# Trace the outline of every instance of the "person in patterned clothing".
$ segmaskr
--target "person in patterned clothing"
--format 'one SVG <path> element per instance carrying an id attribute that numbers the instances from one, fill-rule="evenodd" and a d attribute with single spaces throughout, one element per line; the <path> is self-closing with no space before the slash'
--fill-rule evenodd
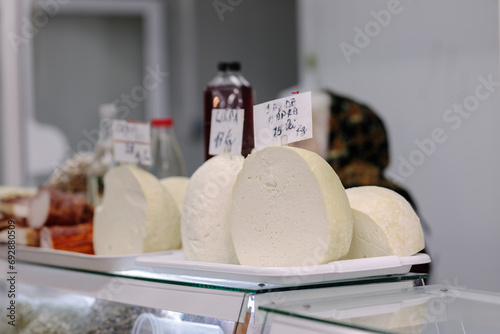
<path id="1" fill-rule="evenodd" d="M 389 166 L 389 147 L 387 134 L 383 122 L 369 107 L 342 96 L 328 92 L 331 98 L 328 142 L 329 146 L 325 158 L 337 173 L 345 188 L 368 185 L 374 185 L 388 188 L 394 190 L 407 199 L 416 211 L 416 203 L 407 191 L 395 183 L 384 177 L 384 170 Z"/>

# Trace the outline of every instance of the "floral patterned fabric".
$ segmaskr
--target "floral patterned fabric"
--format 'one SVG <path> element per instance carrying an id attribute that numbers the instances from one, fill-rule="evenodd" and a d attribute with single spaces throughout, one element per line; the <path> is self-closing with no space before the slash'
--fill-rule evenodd
<path id="1" fill-rule="evenodd" d="M 367 185 L 375 185 L 385 187 L 396 191 L 408 200 L 416 210 L 415 203 L 407 191 L 384 177 L 384 171 L 389 164 L 389 148 L 387 135 L 383 121 L 368 107 L 355 101 L 328 91 L 332 101 L 330 108 L 331 113 L 330 122 L 329 147 L 326 159 L 337 173 L 345 188 Z"/>

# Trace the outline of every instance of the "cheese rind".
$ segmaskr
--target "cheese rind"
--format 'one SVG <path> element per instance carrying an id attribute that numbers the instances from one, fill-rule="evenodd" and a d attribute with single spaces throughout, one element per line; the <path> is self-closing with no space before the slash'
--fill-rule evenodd
<path id="1" fill-rule="evenodd" d="M 352 214 L 345 191 L 337 175 L 328 163 L 317 154 L 303 149 L 288 147 L 268 147 L 253 153 L 247 157 L 233 189 L 231 213 L 231 223 L 233 242 L 240 263 L 245 265 L 262 266 L 310 266 L 337 260 L 348 252 L 352 236 Z"/>
<path id="2" fill-rule="evenodd" d="M 232 241 L 229 218 L 231 194 L 236 177 L 243 164 L 243 157 L 239 156 L 219 155 L 210 159 L 197 169 L 191 178 L 187 188 L 182 210 L 181 221 L 181 230 L 183 250 L 187 259 L 194 261 L 234 264 L 238 264 Z"/>
<path id="3" fill-rule="evenodd" d="M 350 250 L 344 259 L 351 259 L 393 255 L 402 256 L 408 256 L 416 254 L 425 247 L 424 237 L 419 218 L 407 200 L 396 192 L 385 188 L 374 186 L 363 186 L 347 189 L 346 191 L 353 211 L 354 223 L 354 233 Z"/>
<path id="4" fill-rule="evenodd" d="M 174 200 L 165 187 L 161 185 L 158 179 L 148 172 L 134 166 L 124 165 L 112 169 L 104 176 L 105 190 L 102 205 L 95 210 L 94 223 L 94 249 L 96 255 L 115 255 L 136 254 L 180 248 L 180 212 Z"/>

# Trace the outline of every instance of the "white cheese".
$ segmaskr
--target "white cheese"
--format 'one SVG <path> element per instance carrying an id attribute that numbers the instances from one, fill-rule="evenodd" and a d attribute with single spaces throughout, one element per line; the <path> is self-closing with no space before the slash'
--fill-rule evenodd
<path id="1" fill-rule="evenodd" d="M 180 212 L 173 198 L 155 176 L 137 167 L 125 165 L 110 170 L 104 177 L 105 190 L 102 205 L 95 210 L 93 235 L 94 239 L 94 248 L 96 255 L 121 255 L 160 251 L 180 248 Z"/>
<path id="2" fill-rule="evenodd" d="M 175 177 L 168 177 L 160 180 L 160 183 L 169 191 L 178 207 L 180 212 L 182 211 L 182 207 L 189 179 L 188 177 L 177 176 Z"/>
<path id="3" fill-rule="evenodd" d="M 243 157 L 239 156 L 219 155 L 210 159 L 200 166 L 192 176 L 187 188 L 181 216 L 181 230 L 183 250 L 188 260 L 208 262 L 234 264 L 238 263 L 232 242 L 230 228 L 229 217 L 231 194 L 236 177 L 243 164 Z"/>
<path id="4" fill-rule="evenodd" d="M 352 214 L 345 191 L 337 175 L 328 163 L 316 153 L 292 147 L 267 147 L 248 156 L 234 186 L 232 198 L 231 219 L 233 242 L 240 263 L 245 265 L 262 266 L 307 266 L 325 263 L 336 260 L 345 255 L 348 251 L 352 236 Z"/>
<path id="5" fill-rule="evenodd" d="M 394 255 L 401 256 L 409 256 L 417 253 L 425 247 L 423 233 L 419 218 L 406 199 L 394 191 L 385 188 L 374 186 L 363 186 L 347 189 L 346 191 L 353 211 L 354 223 L 354 234 L 350 250 L 345 259 L 351 259 Z"/>

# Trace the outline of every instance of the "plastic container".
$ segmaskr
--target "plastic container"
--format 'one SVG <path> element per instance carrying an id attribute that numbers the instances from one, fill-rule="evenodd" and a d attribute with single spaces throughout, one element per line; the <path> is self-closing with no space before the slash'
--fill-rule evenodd
<path id="1" fill-rule="evenodd" d="M 104 190 L 104 185 L 103 178 L 105 173 L 110 169 L 118 164 L 113 157 L 113 149 L 112 124 L 117 115 L 117 107 L 113 104 L 102 104 L 99 109 L 100 122 L 99 125 L 99 138 L 95 146 L 93 162 L 91 164 L 88 171 L 87 184 L 87 200 L 95 206 L 98 206 L 101 202 Z"/>
<path id="2" fill-rule="evenodd" d="M 242 150 L 241 154 L 245 157 L 250 154 L 254 146 L 253 119 L 253 91 L 251 85 L 240 73 L 241 67 L 239 62 L 222 62 L 218 64 L 218 73 L 208 84 L 204 90 L 204 131 L 205 159 L 207 160 L 212 157 L 209 153 L 209 144 L 212 109 L 245 109 L 244 118 L 242 146 Z"/>
<path id="3" fill-rule="evenodd" d="M 162 178 L 174 176 L 186 176 L 186 170 L 183 156 L 174 132 L 174 122 L 172 118 L 158 118 L 151 121 L 151 150 L 152 164 L 149 171 L 160 179 Z"/>
<path id="4" fill-rule="evenodd" d="M 183 334 L 187 333 L 208 334 L 225 334 L 220 326 L 204 324 L 190 322 L 186 322 L 157 317 L 149 313 L 142 313 L 136 320 L 131 334 Z"/>

